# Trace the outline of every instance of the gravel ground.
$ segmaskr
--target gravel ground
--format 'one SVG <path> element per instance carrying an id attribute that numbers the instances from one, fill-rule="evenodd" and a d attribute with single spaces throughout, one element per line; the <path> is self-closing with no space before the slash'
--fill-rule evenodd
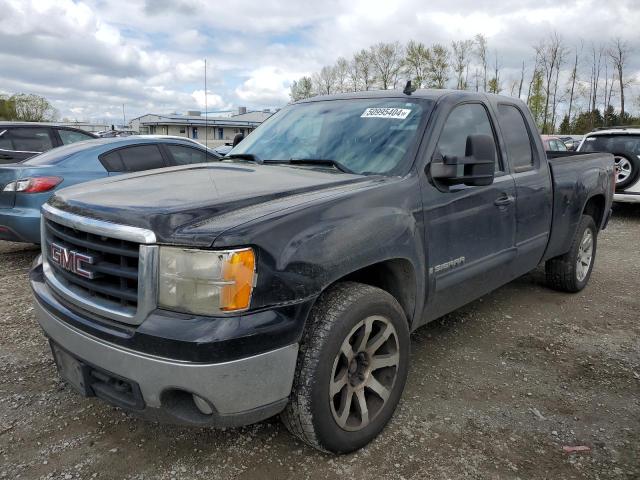
<path id="1" fill-rule="evenodd" d="M 589 286 L 577 295 L 562 294 L 544 288 L 540 269 L 417 331 L 412 340 L 412 368 L 402 402 L 392 422 L 375 442 L 355 454 L 339 457 L 321 454 L 294 440 L 276 419 L 236 430 L 184 428 L 146 423 L 94 399 L 82 399 L 59 380 L 46 342 L 34 319 L 27 279 L 28 268 L 37 251 L 32 247 L 0 242 L 0 478 L 142 478 L 180 479 L 253 478 L 558 479 L 640 479 L 640 250 L 640 207 L 618 206 L 609 228 L 601 234 L 596 266 Z M 588 446 L 590 451 L 570 454 L 563 452 L 563 446 Z"/>

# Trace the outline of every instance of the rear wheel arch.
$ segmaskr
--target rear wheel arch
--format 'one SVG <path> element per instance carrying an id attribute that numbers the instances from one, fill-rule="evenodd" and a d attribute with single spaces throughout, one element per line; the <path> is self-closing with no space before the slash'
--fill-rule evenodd
<path id="1" fill-rule="evenodd" d="M 587 215 L 592 217 L 595 223 L 597 228 L 600 229 L 603 221 L 605 217 L 605 208 L 606 202 L 604 194 L 596 194 L 588 199 L 583 209 L 583 215 Z"/>

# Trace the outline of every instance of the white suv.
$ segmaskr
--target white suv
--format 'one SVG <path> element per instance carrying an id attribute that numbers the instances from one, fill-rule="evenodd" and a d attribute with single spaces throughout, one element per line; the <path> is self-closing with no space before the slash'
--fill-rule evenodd
<path id="1" fill-rule="evenodd" d="M 613 154 L 618 172 L 614 201 L 640 203 L 640 127 L 614 127 L 605 129 L 599 129 L 588 134 L 584 138 L 578 148 L 578 152 L 605 152 Z"/>

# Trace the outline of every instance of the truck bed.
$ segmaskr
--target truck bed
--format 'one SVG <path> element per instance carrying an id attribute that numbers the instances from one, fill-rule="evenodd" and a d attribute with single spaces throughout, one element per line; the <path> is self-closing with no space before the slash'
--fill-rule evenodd
<path id="1" fill-rule="evenodd" d="M 614 155 L 603 153 L 556 152 L 547 152 L 553 186 L 553 216 L 551 232 L 544 260 L 560 255 L 568 251 L 572 238 L 582 214 L 587 199 L 587 195 L 591 196 L 595 192 L 602 195 L 602 208 L 605 208 L 608 191 L 612 189 L 611 176 L 614 166 Z M 602 215 L 603 223 L 608 215 Z M 599 224 L 597 228 L 602 228 L 603 224 Z"/>

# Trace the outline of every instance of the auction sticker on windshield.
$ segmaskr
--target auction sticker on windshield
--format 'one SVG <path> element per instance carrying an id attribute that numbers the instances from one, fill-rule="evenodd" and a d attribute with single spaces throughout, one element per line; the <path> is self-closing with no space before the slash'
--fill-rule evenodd
<path id="1" fill-rule="evenodd" d="M 395 108 L 367 108 L 361 116 L 361 118 L 378 118 L 401 119 L 406 119 L 409 114 L 411 113 L 411 109 Z"/>

